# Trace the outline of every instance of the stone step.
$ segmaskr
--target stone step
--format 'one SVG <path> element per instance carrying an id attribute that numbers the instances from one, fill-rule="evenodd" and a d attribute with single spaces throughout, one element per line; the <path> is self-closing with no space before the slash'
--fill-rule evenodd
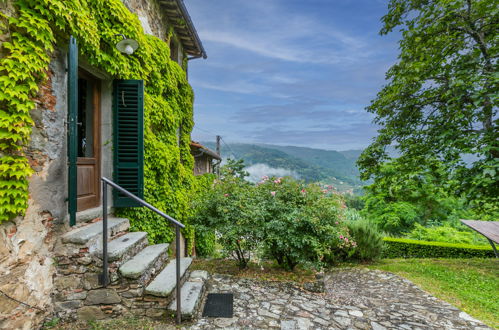
<path id="1" fill-rule="evenodd" d="M 205 285 L 205 281 L 207 280 L 209 275 L 207 271 L 199 270 L 195 270 L 189 273 L 189 279 L 184 284 L 181 289 L 181 313 L 183 319 L 191 319 L 194 317 L 200 303 L 202 299 Z M 168 309 L 176 314 L 176 299 L 175 297 Z"/>
<path id="2" fill-rule="evenodd" d="M 156 296 L 165 297 L 169 296 L 175 287 L 176 285 L 176 260 L 174 259 L 167 265 L 145 289 L 145 293 Z M 180 272 L 182 277 L 192 262 L 192 258 L 181 258 L 180 263 Z"/>
<path id="3" fill-rule="evenodd" d="M 181 314 L 183 319 L 191 319 L 196 312 L 202 297 L 204 285 L 204 282 L 195 282 L 187 281 L 182 285 L 181 290 Z M 170 305 L 168 309 L 169 311 L 176 312 L 177 306 L 177 302 L 175 298 Z"/>
<path id="4" fill-rule="evenodd" d="M 75 229 L 63 235 L 62 238 L 63 243 L 83 244 L 87 244 L 91 240 L 101 237 L 103 227 L 102 220 L 94 223 Z M 109 217 L 108 220 L 108 235 L 112 236 L 119 232 L 128 230 L 130 226 L 128 219 L 123 218 Z"/>
<path id="5" fill-rule="evenodd" d="M 165 260 L 169 257 L 167 252 L 169 244 L 164 244 L 160 244 L 148 246 L 141 251 L 131 259 L 124 264 L 119 268 L 121 275 L 127 278 L 133 279 L 137 279 L 143 276 L 148 270 L 151 274 L 156 272 L 156 265 L 160 258 L 161 259 Z"/>
<path id="6" fill-rule="evenodd" d="M 108 243 L 108 261 L 127 260 L 133 256 L 139 251 L 143 249 L 148 244 L 146 232 L 130 232 L 113 240 Z M 100 248 L 95 251 L 95 255 L 102 259 L 102 248 Z"/>

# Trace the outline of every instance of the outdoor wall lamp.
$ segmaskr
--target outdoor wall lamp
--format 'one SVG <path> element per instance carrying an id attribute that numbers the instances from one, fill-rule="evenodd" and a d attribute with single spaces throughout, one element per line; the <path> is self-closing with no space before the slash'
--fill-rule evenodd
<path id="1" fill-rule="evenodd" d="M 123 40 L 119 41 L 116 45 L 116 48 L 122 53 L 129 55 L 133 54 L 135 50 L 139 47 L 139 45 L 137 41 L 133 39 L 129 39 L 123 34 L 117 34 L 114 36 L 122 36 Z"/>

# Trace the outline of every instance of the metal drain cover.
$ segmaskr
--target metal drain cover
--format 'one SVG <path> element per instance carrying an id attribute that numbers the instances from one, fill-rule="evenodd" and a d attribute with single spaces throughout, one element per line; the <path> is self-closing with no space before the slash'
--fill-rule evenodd
<path id="1" fill-rule="evenodd" d="M 202 316 L 205 317 L 214 317 L 233 318 L 233 293 L 210 293 L 207 297 Z"/>

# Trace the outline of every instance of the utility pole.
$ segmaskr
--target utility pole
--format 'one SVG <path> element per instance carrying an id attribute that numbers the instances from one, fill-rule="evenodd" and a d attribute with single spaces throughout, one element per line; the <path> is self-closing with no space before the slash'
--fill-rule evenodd
<path id="1" fill-rule="evenodd" d="M 218 135 L 216 137 L 216 151 L 219 156 L 220 156 L 221 152 L 220 151 L 220 145 L 221 137 L 222 136 Z"/>
<path id="2" fill-rule="evenodd" d="M 221 136 L 219 135 L 217 135 L 216 138 L 216 151 L 219 156 L 221 156 L 221 146 L 220 144 L 221 140 Z M 219 161 L 216 167 L 216 172 L 218 179 L 220 176 L 220 169 L 221 161 Z"/>

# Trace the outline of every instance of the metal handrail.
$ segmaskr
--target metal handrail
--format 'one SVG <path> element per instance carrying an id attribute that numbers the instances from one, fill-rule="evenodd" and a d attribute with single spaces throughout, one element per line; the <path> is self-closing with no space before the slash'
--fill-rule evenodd
<path id="1" fill-rule="evenodd" d="M 176 291 L 177 311 L 176 320 L 179 325 L 181 322 L 181 306 L 180 297 L 181 293 L 180 282 L 180 228 L 185 228 L 185 225 L 161 211 L 110 180 L 104 177 L 101 177 L 102 184 L 103 212 L 103 271 L 99 278 L 100 284 L 106 287 L 109 282 L 108 275 L 108 264 L 107 241 L 108 237 L 107 228 L 107 184 L 144 206 L 166 219 L 175 225 L 176 231 Z"/>

